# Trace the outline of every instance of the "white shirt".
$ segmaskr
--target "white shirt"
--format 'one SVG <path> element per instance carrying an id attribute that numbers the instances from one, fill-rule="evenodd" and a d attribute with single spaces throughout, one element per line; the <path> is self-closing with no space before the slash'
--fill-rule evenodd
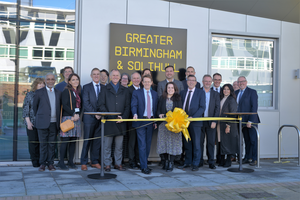
<path id="1" fill-rule="evenodd" d="M 144 87 L 143 92 L 144 90 L 145 102 L 145 108 L 144 115 L 142 116 L 147 116 L 147 91 Z M 151 107 L 151 116 L 153 116 L 152 99 L 151 90 L 149 90 L 150 101 Z"/>
<path id="2" fill-rule="evenodd" d="M 50 91 L 50 89 L 47 85 L 46 88 L 49 92 L 54 92 L 54 87 L 51 88 L 52 91 Z"/>
<path id="3" fill-rule="evenodd" d="M 140 89 L 140 85 L 139 87 L 136 87 L 134 84 L 133 86 L 135 89 L 136 90 Z"/>
<path id="4" fill-rule="evenodd" d="M 220 86 L 217 88 L 214 86 L 213 85 L 213 90 L 218 92 L 219 94 L 220 92 L 221 87 Z"/>
<path id="5" fill-rule="evenodd" d="M 166 79 L 167 83 L 169 82 L 168 79 Z M 174 79 L 171 81 L 174 82 Z"/>
<path id="6" fill-rule="evenodd" d="M 93 83 L 94 88 L 96 96 L 98 97 L 97 94 L 97 86 L 95 85 L 99 85 L 99 95 L 101 90 L 101 86 L 100 81 L 98 84 L 93 81 L 92 83 Z"/>
<path id="7" fill-rule="evenodd" d="M 191 95 L 189 101 L 189 107 L 190 109 L 190 104 L 195 90 L 195 86 L 191 91 L 188 87 L 187 95 L 186 93 L 185 100 L 183 105 L 183 109 L 185 109 L 187 98 L 190 90 L 191 92 L 192 90 Z"/>

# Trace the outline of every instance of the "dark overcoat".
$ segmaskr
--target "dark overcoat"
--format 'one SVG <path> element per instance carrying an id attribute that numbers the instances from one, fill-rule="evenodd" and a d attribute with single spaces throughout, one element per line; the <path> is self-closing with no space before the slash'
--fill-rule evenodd
<path id="1" fill-rule="evenodd" d="M 106 85 L 106 87 L 101 87 L 101 91 L 98 97 L 98 111 L 101 112 L 121 112 L 120 116 L 124 119 L 128 119 L 130 112 L 130 94 L 128 89 L 121 85 L 120 84 L 117 93 L 111 84 L 110 83 Z M 105 136 L 114 136 L 125 135 L 126 133 L 126 126 L 127 128 L 126 122 L 119 123 L 113 122 L 107 122 L 104 124 Z M 116 116 L 106 116 L 107 119 L 115 119 L 118 117 Z"/>
<path id="2" fill-rule="evenodd" d="M 238 144 L 239 139 L 238 134 L 238 123 L 235 121 L 221 121 L 220 123 L 220 127 L 221 147 L 221 155 L 230 154 L 237 154 L 239 149 Z M 225 101 L 222 107 L 221 114 L 220 112 L 220 117 L 231 117 L 229 118 L 235 117 L 235 116 L 223 114 L 226 113 L 235 113 L 237 110 L 237 103 L 235 99 L 231 96 L 229 96 Z M 230 133 L 226 134 L 225 132 L 226 126 L 226 124 L 230 125 Z"/>

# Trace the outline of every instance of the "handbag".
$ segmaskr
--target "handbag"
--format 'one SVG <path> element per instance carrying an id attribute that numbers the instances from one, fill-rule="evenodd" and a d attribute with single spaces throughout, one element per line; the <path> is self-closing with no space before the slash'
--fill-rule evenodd
<path id="1" fill-rule="evenodd" d="M 62 132 L 66 133 L 64 132 L 68 132 L 68 131 L 73 129 L 74 127 L 74 123 L 73 121 L 69 119 L 65 121 L 62 124 L 61 122 L 62 116 L 62 112 L 63 106 L 61 106 L 61 110 L 60 121 L 60 127 L 62 131 Z M 72 111 L 72 102 L 70 90 L 69 91 L 70 97 L 70 101 L 71 109 Z"/>

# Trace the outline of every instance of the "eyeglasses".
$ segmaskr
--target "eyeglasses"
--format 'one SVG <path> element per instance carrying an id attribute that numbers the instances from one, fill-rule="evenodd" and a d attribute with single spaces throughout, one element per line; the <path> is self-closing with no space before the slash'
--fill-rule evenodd
<path id="1" fill-rule="evenodd" d="M 245 80 L 241 81 L 237 81 L 237 83 L 242 83 L 247 81 Z"/>
<path id="2" fill-rule="evenodd" d="M 189 80 L 189 79 L 186 81 L 195 82 L 197 80 Z"/>

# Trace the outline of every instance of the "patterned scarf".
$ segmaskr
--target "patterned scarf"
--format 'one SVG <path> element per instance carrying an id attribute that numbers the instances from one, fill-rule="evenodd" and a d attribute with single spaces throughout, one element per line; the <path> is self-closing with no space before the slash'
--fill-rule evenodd
<path id="1" fill-rule="evenodd" d="M 73 87 L 72 90 L 75 94 L 76 98 L 76 108 L 81 108 L 81 99 L 79 95 L 78 90 L 75 90 Z"/>

